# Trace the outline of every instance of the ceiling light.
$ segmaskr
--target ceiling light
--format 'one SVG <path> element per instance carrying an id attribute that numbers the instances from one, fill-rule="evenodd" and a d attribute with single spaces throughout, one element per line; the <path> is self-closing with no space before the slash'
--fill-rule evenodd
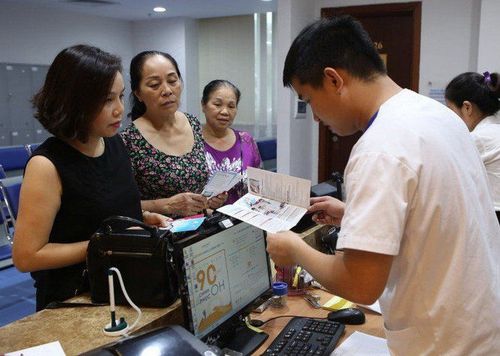
<path id="1" fill-rule="evenodd" d="M 155 7 L 153 10 L 154 12 L 161 13 L 166 11 L 166 8 L 164 7 Z"/>
<path id="2" fill-rule="evenodd" d="M 273 0 L 262 0 L 260 1 L 267 2 L 271 2 Z"/>

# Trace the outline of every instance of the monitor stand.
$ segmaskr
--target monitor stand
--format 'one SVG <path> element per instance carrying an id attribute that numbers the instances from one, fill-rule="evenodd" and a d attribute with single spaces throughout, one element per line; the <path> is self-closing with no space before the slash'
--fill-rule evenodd
<path id="1" fill-rule="evenodd" d="M 252 353 L 270 336 L 264 332 L 259 333 L 248 328 L 244 322 L 239 326 L 237 327 L 233 336 L 229 342 L 223 346 L 234 351 L 241 352 L 244 356 L 253 354 Z"/>

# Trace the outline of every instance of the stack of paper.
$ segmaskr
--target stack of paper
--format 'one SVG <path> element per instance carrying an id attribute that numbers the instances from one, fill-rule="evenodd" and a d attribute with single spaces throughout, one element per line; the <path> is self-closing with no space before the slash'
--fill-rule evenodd
<path id="1" fill-rule="evenodd" d="M 360 306 L 378 313 L 381 314 L 382 314 L 380 306 L 378 299 L 376 302 L 370 305 L 357 304 Z"/>
<path id="2" fill-rule="evenodd" d="M 355 331 L 352 335 L 347 338 L 341 345 L 334 350 L 331 356 L 389 356 L 390 354 L 386 340 L 382 338 Z"/>
<path id="3" fill-rule="evenodd" d="M 202 195 L 208 198 L 211 198 L 220 194 L 224 192 L 227 192 L 242 180 L 242 175 L 238 173 L 234 172 L 230 172 L 216 171 L 210 178 L 202 193 Z"/>
<path id="4" fill-rule="evenodd" d="M 66 356 L 59 341 L 55 341 L 50 343 L 40 345 L 4 354 L 7 356 L 39 356 L 43 355 L 60 356 Z"/>

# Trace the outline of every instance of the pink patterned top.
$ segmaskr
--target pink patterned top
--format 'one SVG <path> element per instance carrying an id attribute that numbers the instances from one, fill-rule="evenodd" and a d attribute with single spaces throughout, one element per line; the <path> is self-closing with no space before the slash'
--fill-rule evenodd
<path id="1" fill-rule="evenodd" d="M 206 159 L 210 176 L 216 171 L 233 172 L 241 173 L 246 181 L 246 173 L 247 167 L 261 167 L 261 158 L 256 144 L 253 138 L 248 132 L 234 130 L 236 137 L 235 144 L 229 149 L 225 151 L 220 151 L 214 148 L 205 142 Z M 247 192 L 246 185 L 242 184 L 238 184 L 228 192 L 229 194 L 225 204 L 232 204 Z"/>

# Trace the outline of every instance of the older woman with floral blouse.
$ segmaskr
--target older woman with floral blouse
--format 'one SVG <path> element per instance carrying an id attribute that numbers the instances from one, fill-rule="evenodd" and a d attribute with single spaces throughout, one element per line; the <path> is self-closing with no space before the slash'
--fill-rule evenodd
<path id="1" fill-rule="evenodd" d="M 195 116 L 178 111 L 182 89 L 182 80 L 178 66 L 174 58 L 168 54 L 156 51 L 147 51 L 138 54 L 131 60 L 130 71 L 133 107 L 131 114 L 133 123 L 120 134 L 128 149 L 135 175 L 141 194 L 143 209 L 172 216 L 187 216 L 197 214 L 208 208 L 216 208 L 222 205 L 228 194 L 223 194 L 208 200 L 200 194 L 208 180 L 208 175 L 200 124 Z"/>

